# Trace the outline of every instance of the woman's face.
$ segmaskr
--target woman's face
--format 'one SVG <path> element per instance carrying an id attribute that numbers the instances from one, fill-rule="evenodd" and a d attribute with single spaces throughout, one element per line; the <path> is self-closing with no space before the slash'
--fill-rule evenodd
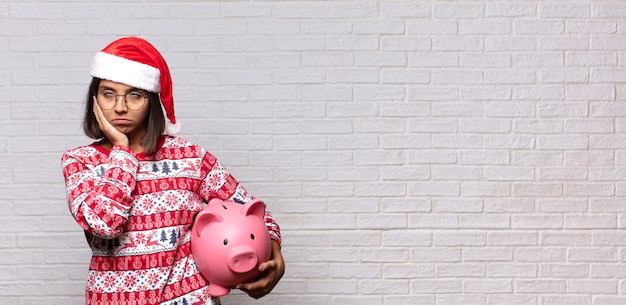
<path id="1" fill-rule="evenodd" d="M 101 80 L 96 95 L 96 99 L 107 121 L 119 131 L 127 135 L 132 143 L 133 140 L 139 141 L 146 132 L 146 128 L 149 106 L 149 102 L 145 91 L 119 83 L 106 80 Z"/>

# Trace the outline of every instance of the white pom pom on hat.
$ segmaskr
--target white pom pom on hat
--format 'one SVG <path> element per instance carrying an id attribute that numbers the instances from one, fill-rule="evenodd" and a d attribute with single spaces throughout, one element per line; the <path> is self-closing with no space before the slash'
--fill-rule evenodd
<path id="1" fill-rule="evenodd" d="M 125 84 L 140 89 L 159 94 L 166 121 L 165 133 L 169 135 L 175 135 L 181 131 L 181 124 L 176 122 L 172 92 L 172 82 L 170 72 L 166 62 L 160 53 L 154 46 L 144 39 L 137 37 L 124 37 L 114 41 L 96 54 L 92 62 L 90 76 Z"/>

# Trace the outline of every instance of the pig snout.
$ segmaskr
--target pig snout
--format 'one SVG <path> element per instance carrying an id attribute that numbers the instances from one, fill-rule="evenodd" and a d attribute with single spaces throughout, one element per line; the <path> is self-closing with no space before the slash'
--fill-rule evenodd
<path id="1" fill-rule="evenodd" d="M 236 273 L 245 273 L 250 271 L 257 267 L 258 260 L 258 256 L 252 247 L 246 246 L 239 246 L 231 250 L 228 257 L 228 265 L 231 270 Z"/>

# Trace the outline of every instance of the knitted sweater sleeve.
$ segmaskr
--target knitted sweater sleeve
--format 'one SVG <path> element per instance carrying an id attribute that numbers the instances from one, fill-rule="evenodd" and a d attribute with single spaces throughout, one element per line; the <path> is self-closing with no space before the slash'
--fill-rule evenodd
<path id="1" fill-rule="evenodd" d="M 227 170 L 220 161 L 216 159 L 213 155 L 208 152 L 204 152 L 201 169 L 201 174 L 203 178 L 201 185 L 201 195 L 207 203 L 212 198 L 218 198 L 224 200 L 231 200 L 243 204 L 253 198 L 247 191 Z M 275 220 L 268 209 L 266 207 L 264 219 L 270 235 L 271 239 L 277 241 L 280 245 L 282 238 L 279 225 Z"/>
<path id="2" fill-rule="evenodd" d="M 87 232 L 101 238 L 108 239 L 117 237 L 122 233 L 128 218 L 133 198 L 131 193 L 135 187 L 136 179 L 139 163 L 133 153 L 127 147 L 115 146 L 110 152 L 109 156 L 100 161 L 95 155 L 88 155 L 84 150 L 80 153 L 76 150 L 71 150 L 65 153 L 62 158 L 62 163 L 70 212 L 81 227 Z M 96 154 L 92 149 L 91 154 Z"/>

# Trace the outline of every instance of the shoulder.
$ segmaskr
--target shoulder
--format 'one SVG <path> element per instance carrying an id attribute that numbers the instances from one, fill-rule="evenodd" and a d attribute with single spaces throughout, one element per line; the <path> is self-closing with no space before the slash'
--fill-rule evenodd
<path id="1" fill-rule="evenodd" d="M 100 151 L 93 145 L 83 145 L 85 146 L 81 146 L 74 148 L 73 148 L 66 150 L 63 154 L 63 159 L 70 158 L 90 158 L 100 153 Z"/>
<path id="2" fill-rule="evenodd" d="M 166 149 L 170 149 L 191 148 L 197 148 L 201 149 L 200 145 L 199 145 L 181 137 L 171 136 L 169 136 L 165 135 L 163 140 L 163 144 L 160 148 Z"/>
<path id="3" fill-rule="evenodd" d="M 62 161 L 63 165 L 74 162 L 89 163 L 98 163 L 100 159 L 106 158 L 106 154 L 99 150 L 95 145 L 91 144 L 91 145 L 80 146 L 75 148 L 69 149 L 64 152 L 62 156 Z"/>

